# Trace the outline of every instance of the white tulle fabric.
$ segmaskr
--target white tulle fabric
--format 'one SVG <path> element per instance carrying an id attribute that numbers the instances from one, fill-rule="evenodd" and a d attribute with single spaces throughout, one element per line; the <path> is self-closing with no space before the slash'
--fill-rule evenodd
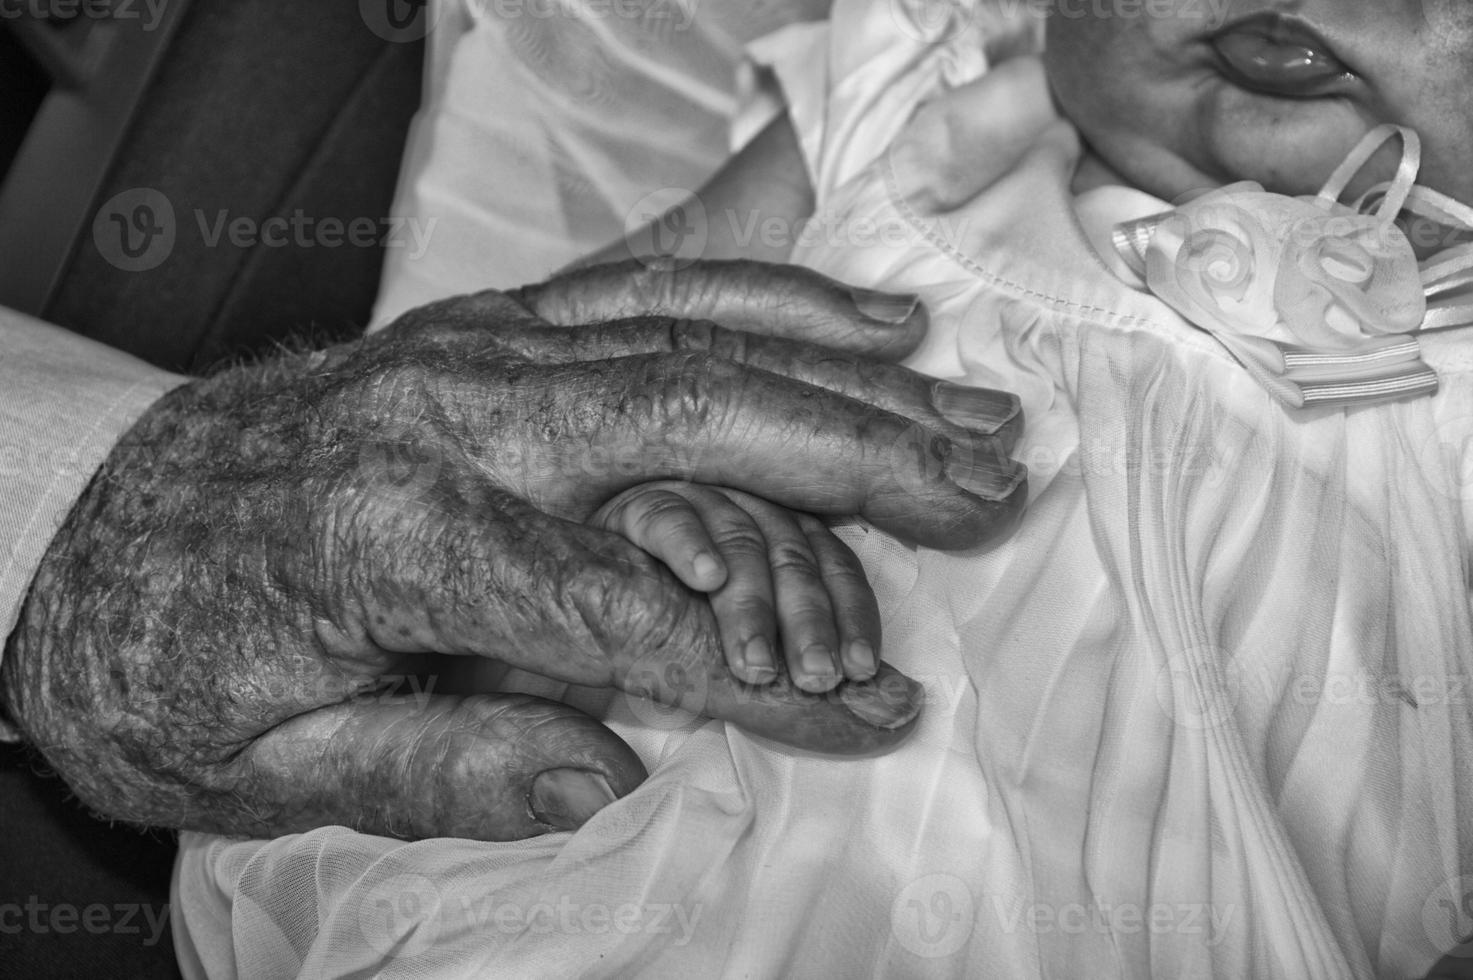
<path id="1" fill-rule="evenodd" d="M 1425 355 L 1444 380 L 1436 397 L 1362 410 L 1290 414 L 1209 338 L 1109 270 L 1112 225 L 1161 210 L 1164 203 L 1117 187 L 1075 198 L 1067 190 L 1080 153 L 1073 128 L 1054 117 L 1036 58 L 988 66 L 971 31 L 933 42 L 902 4 L 839 1 L 831 25 L 790 27 L 753 48 L 773 68 L 818 187 L 819 219 L 832 224 L 795 258 L 853 283 L 920 292 L 934 327 L 913 365 L 935 374 L 1020 391 L 1030 422 L 1018 455 L 1032 466 L 1032 507 L 1017 535 L 994 550 L 970 554 L 915 550 L 861 527 L 847 531 L 881 596 L 887 657 L 927 685 L 930 700 L 915 739 L 894 754 L 867 761 L 822 760 L 759 743 L 718 723 L 686 722 L 621 698 L 610 707 L 612 723 L 652 766 L 650 782 L 575 833 L 512 845 L 385 841 L 334 828 L 266 843 L 185 836 L 176 882 L 189 959 L 215 976 L 580 976 L 1417 977 L 1466 933 L 1473 871 L 1473 636 L 1467 580 L 1469 503 L 1465 447 L 1473 430 L 1473 344 L 1465 333 L 1427 336 Z M 777 102 L 757 96 L 743 124 L 751 132 Z"/>

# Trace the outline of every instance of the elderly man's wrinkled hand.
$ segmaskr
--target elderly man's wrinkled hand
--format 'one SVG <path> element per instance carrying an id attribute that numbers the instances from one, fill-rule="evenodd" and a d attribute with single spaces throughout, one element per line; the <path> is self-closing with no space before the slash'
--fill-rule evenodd
<path id="1" fill-rule="evenodd" d="M 759 689 L 728 672 L 709 603 L 623 536 L 583 523 L 616 494 L 653 479 L 693 480 L 740 489 L 811 514 L 858 514 L 908 540 L 941 547 L 973 546 L 1009 526 L 1027 494 L 1022 469 L 1006 459 L 1019 423 L 1011 398 L 936 382 L 861 354 L 903 355 L 918 343 L 926 317 L 909 302 L 851 291 L 804 271 L 732 263 L 670 272 L 641 267 L 596 268 L 514 294 L 489 292 L 433 304 L 363 341 L 233 369 L 176 390 L 151 409 L 121 442 L 53 542 L 8 650 L 0 691 L 19 726 L 90 807 L 128 821 L 262 836 L 339 823 L 382 834 L 510 839 L 573 827 L 645 778 L 639 759 L 598 722 L 564 705 L 521 695 L 415 696 L 396 683 L 431 653 L 489 658 L 566 683 L 652 694 L 798 747 L 842 754 L 882 750 L 901 739 L 920 711 L 920 688 L 885 665 L 870 681 L 812 696 L 783 678 Z M 651 690 L 640 675 L 652 658 L 703 679 L 694 689 Z"/>

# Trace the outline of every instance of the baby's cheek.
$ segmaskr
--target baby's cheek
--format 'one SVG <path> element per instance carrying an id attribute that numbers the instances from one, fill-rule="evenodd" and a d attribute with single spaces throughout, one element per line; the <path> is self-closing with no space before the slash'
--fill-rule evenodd
<path id="1" fill-rule="evenodd" d="M 1404 117 L 1398 121 L 1416 131 L 1421 136 L 1423 157 L 1418 182 L 1473 206 L 1473 69 L 1473 50 L 1460 55 L 1469 62 L 1455 70 L 1445 67 L 1435 68 L 1434 83 L 1424 87 L 1419 96 L 1408 92 Z"/>
<path id="2" fill-rule="evenodd" d="M 1329 100 L 1304 100 L 1287 104 L 1250 93 L 1225 83 L 1217 83 L 1199 106 L 1201 148 L 1224 183 L 1251 179 L 1278 194 L 1314 195 L 1373 124 L 1351 103 Z M 1398 159 L 1394 149 L 1368 167 L 1364 190 L 1377 181 L 1391 179 Z"/>
<path id="3" fill-rule="evenodd" d="M 1373 68 L 1387 106 L 1385 120 L 1415 129 L 1423 142 L 1423 162 L 1418 182 L 1473 205 L 1473 3 L 1468 0 L 1415 0 L 1421 16 L 1405 40 L 1395 38 L 1375 50 L 1381 59 Z"/>

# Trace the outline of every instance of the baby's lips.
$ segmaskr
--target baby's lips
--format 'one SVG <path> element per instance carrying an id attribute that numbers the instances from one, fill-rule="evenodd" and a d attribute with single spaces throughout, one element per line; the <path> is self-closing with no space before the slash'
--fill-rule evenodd
<path id="1" fill-rule="evenodd" d="M 1226 75 L 1248 89 L 1279 97 L 1305 97 L 1329 95 L 1343 88 L 1352 76 L 1326 40 L 1309 25 L 1295 18 L 1269 13 L 1254 16 L 1230 25 L 1216 35 L 1212 42 Z"/>

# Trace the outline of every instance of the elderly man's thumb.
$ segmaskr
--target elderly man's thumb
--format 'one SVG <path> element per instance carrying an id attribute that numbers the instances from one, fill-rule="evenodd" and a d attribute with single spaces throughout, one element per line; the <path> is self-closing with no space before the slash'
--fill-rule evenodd
<path id="1" fill-rule="evenodd" d="M 252 767 L 278 805 L 251 833 L 275 835 L 336 823 L 367 833 L 413 839 L 443 836 L 490 840 L 515 840 L 579 827 L 604 806 L 634 789 L 648 775 L 635 753 L 603 725 L 569 706 L 524 695 L 429 696 L 414 694 L 389 698 L 359 698 L 303 714 L 263 735 L 250 751 Z"/>

